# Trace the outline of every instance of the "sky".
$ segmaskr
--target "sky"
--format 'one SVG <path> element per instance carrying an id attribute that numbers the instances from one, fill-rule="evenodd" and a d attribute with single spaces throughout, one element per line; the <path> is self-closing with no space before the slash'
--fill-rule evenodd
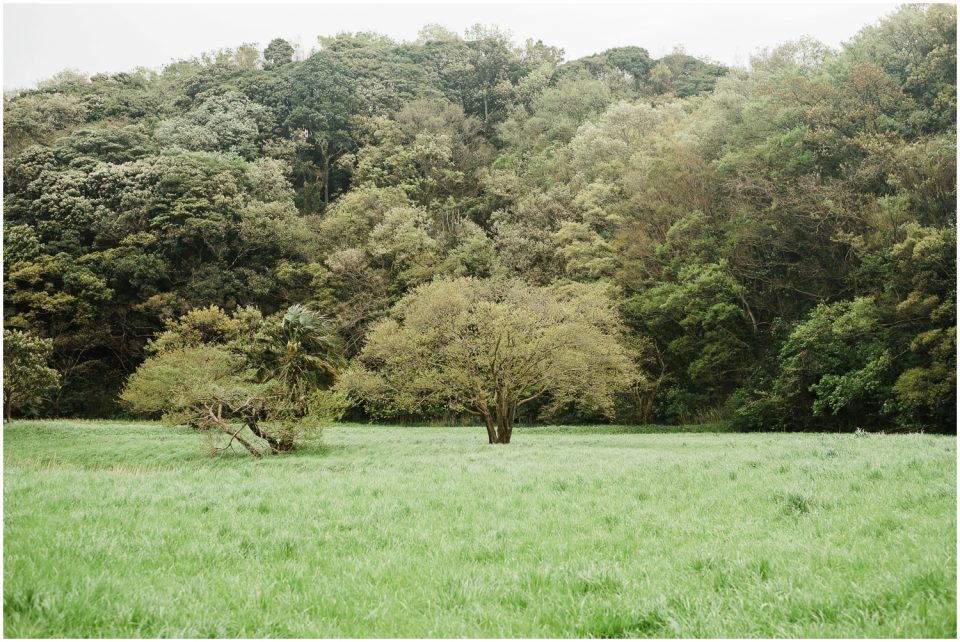
<path id="1" fill-rule="evenodd" d="M 141 66 L 158 69 L 172 61 L 246 43 L 258 43 L 262 49 L 274 37 L 288 38 L 308 53 L 320 36 L 346 31 L 375 31 L 399 40 L 413 40 L 423 25 L 436 22 L 460 33 L 473 23 L 495 24 L 510 31 L 518 43 L 530 37 L 564 49 L 568 60 L 618 46 L 643 46 L 656 58 L 681 45 L 688 53 L 730 65 L 747 66 L 750 56 L 761 50 L 809 34 L 834 48 L 897 7 L 893 4 L 791 4 L 781 3 L 745 4 L 642 3 L 600 4 L 511 3 L 459 4 L 369 4 L 356 2 L 348 4 L 5 4 L 3 11 L 3 89 L 26 88 L 67 68 L 89 73 L 122 71 Z"/>

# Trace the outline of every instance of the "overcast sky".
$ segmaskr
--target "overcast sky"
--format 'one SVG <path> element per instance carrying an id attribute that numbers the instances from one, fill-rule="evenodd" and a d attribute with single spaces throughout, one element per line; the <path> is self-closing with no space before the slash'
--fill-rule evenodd
<path id="1" fill-rule="evenodd" d="M 505 4 L 353 4 L 120 4 L 4 4 L 3 89 L 27 87 L 67 67 L 89 73 L 123 71 L 139 66 L 159 68 L 173 60 L 192 57 L 203 52 L 255 41 L 262 47 L 276 36 L 298 41 L 305 52 L 315 45 L 318 35 L 331 35 L 343 31 L 376 31 L 401 40 L 413 40 L 423 25 L 438 22 L 458 32 L 475 23 L 496 24 L 509 30 L 519 43 L 529 37 L 564 48 L 568 60 L 617 46 L 639 45 L 657 58 L 679 45 L 692 54 L 734 65 L 745 65 L 755 51 L 808 34 L 834 47 L 896 8 L 895 4 Z"/>

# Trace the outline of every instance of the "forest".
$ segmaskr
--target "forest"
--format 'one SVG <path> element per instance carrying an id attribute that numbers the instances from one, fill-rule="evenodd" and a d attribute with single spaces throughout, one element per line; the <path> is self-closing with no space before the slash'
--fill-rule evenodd
<path id="1" fill-rule="evenodd" d="M 321 412 L 356 421 L 485 421 L 491 442 L 508 441 L 513 424 L 615 422 L 620 424 L 729 422 L 735 430 L 956 432 L 956 6 L 907 4 L 834 50 L 807 38 L 756 54 L 746 68 L 730 68 L 676 51 L 656 59 L 639 43 L 568 61 L 559 48 L 479 25 L 461 34 L 428 24 L 414 42 L 398 42 L 374 33 L 346 33 L 322 39 L 305 55 L 283 39 L 210 53 L 155 69 L 89 76 L 69 71 L 4 97 L 4 403 L 6 417 L 111 417 L 172 415 L 209 429 L 229 411 L 280 452 L 291 447 L 291 435 L 265 432 L 261 419 Z"/>

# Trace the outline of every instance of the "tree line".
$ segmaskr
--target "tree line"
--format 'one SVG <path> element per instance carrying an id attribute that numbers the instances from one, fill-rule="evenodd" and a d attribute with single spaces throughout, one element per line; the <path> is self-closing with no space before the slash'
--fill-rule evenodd
<path id="1" fill-rule="evenodd" d="M 430 25 L 411 43 L 365 32 L 326 38 L 302 61 L 285 40 L 217 52 L 163 68 L 89 77 L 68 71 L 4 99 L 4 400 L 7 414 L 104 417 L 130 411 L 171 412 L 203 429 L 229 430 L 228 415 L 261 430 L 299 422 L 321 408 L 352 418 L 417 419 L 465 414 L 486 424 L 491 443 L 507 440 L 514 421 L 688 422 L 719 418 L 751 430 L 956 429 L 956 8 L 948 5 L 908 5 L 858 33 L 836 51 L 808 38 L 759 53 L 746 69 L 729 68 L 676 51 L 657 60 L 640 47 L 623 47 L 567 62 L 561 50 L 530 39 L 520 46 L 498 28 L 476 27 L 461 35 Z M 282 433 L 270 446 L 286 448 Z"/>

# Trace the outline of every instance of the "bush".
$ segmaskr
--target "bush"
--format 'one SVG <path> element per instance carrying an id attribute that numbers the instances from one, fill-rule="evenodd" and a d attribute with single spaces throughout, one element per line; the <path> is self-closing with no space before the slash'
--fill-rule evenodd
<path id="1" fill-rule="evenodd" d="M 60 387 L 60 374 L 47 365 L 53 352 L 53 340 L 38 337 L 29 333 L 16 330 L 4 330 L 3 358 L 3 392 L 5 417 L 10 421 L 14 409 L 28 411 L 33 410 Z"/>

